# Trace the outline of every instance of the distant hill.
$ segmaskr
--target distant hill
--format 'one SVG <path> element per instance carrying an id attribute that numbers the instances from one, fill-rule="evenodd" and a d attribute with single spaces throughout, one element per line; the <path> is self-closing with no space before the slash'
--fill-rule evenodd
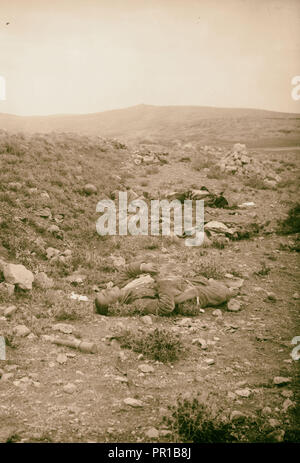
<path id="1" fill-rule="evenodd" d="M 0 127 L 9 131 L 38 132 L 49 132 L 53 131 L 66 132 L 75 132 L 79 134 L 96 135 L 108 137 L 117 137 L 128 141 L 133 140 L 148 142 L 155 142 L 159 141 L 170 142 L 175 140 L 184 141 L 194 141 L 206 143 L 222 143 L 245 142 L 254 146 L 274 145 L 279 146 L 300 145 L 300 114 L 284 113 L 263 110 L 251 109 L 202 107 L 198 106 L 155 106 L 143 105 L 91 114 L 77 115 L 67 115 L 33 116 L 27 117 L 4 114 L 0 114 Z"/>

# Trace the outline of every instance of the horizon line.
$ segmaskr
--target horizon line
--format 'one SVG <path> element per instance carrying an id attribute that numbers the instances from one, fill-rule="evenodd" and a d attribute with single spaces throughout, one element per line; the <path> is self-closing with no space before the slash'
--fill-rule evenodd
<path id="1" fill-rule="evenodd" d="M 116 108 L 93 112 L 81 113 L 61 113 L 39 114 L 23 115 L 14 113 L 10 113 L 0 112 L 0 116 L 1 115 L 13 116 L 23 118 L 38 117 L 42 118 L 49 117 L 64 117 L 69 116 L 73 117 L 80 116 L 88 116 L 123 110 L 130 109 L 142 106 L 148 107 L 163 108 L 182 108 L 186 107 L 195 108 L 218 109 L 225 110 L 239 110 L 262 111 L 276 113 L 298 115 L 300 116 L 300 112 L 287 111 L 268 109 L 264 108 L 248 107 L 229 107 L 201 105 L 193 105 L 189 104 L 183 105 L 174 104 L 166 105 L 157 105 L 145 103 L 138 103 L 138 104 Z"/>

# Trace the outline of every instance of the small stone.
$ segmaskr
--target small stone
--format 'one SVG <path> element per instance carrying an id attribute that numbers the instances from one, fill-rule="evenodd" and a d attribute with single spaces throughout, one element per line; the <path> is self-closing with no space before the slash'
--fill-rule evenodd
<path id="1" fill-rule="evenodd" d="M 154 370 L 153 366 L 146 364 L 140 364 L 138 367 L 140 371 L 142 371 L 144 373 L 150 373 L 154 372 Z"/>
<path id="2" fill-rule="evenodd" d="M 278 427 L 279 425 L 280 427 L 280 421 L 276 419 L 272 418 L 270 418 L 269 421 L 270 426 L 274 428 Z"/>
<path id="3" fill-rule="evenodd" d="M 270 442 L 283 442 L 285 434 L 285 431 L 280 429 L 279 430 L 275 430 L 268 434 L 267 436 L 267 440 Z"/>
<path id="4" fill-rule="evenodd" d="M 146 315 L 141 317 L 141 321 L 146 325 L 151 325 L 153 324 L 152 317 L 150 315 Z"/>
<path id="5" fill-rule="evenodd" d="M 45 218 L 49 218 L 49 220 L 52 216 L 51 210 L 47 207 L 46 208 L 39 210 L 37 213 L 40 217 Z"/>
<path id="6" fill-rule="evenodd" d="M 60 253 L 61 252 L 57 249 L 50 247 L 46 249 L 46 255 L 48 260 L 53 258 L 59 255 Z"/>
<path id="7" fill-rule="evenodd" d="M 281 395 L 286 398 L 290 398 L 293 397 L 293 392 L 289 390 L 283 390 L 282 392 L 281 390 Z"/>
<path id="8" fill-rule="evenodd" d="M 65 334 L 71 334 L 73 331 L 73 327 L 67 324 L 62 323 L 58 323 L 58 324 L 52 326 L 52 329 L 56 331 L 59 331 Z"/>
<path id="9" fill-rule="evenodd" d="M 215 309 L 212 313 L 212 315 L 218 317 L 222 317 L 222 311 L 219 309 Z"/>
<path id="10" fill-rule="evenodd" d="M 126 377 L 122 376 L 118 376 L 114 377 L 115 380 L 122 383 L 128 383 L 128 379 Z"/>
<path id="11" fill-rule="evenodd" d="M 272 409 L 269 407 L 264 407 L 261 411 L 262 415 L 266 416 L 271 414 L 272 413 Z"/>
<path id="12" fill-rule="evenodd" d="M 142 401 L 132 398 L 125 398 L 123 402 L 127 405 L 128 405 L 135 408 L 143 407 L 143 405 Z"/>
<path id="13" fill-rule="evenodd" d="M 24 325 L 17 325 L 17 326 L 13 328 L 13 331 L 16 336 L 24 337 L 28 336 L 30 332 L 29 328 Z"/>
<path id="14" fill-rule="evenodd" d="M 160 430 L 159 433 L 161 437 L 167 437 L 171 436 L 172 432 L 169 430 L 162 429 L 164 430 Z"/>
<path id="15" fill-rule="evenodd" d="M 293 299 L 298 300 L 300 297 L 298 292 L 295 292 L 292 296 Z"/>
<path id="16" fill-rule="evenodd" d="M 237 312 L 241 310 L 241 304 L 238 300 L 234 299 L 232 299 L 227 303 L 227 307 L 228 311 L 235 312 Z"/>
<path id="17" fill-rule="evenodd" d="M 293 402 L 288 398 L 284 401 L 283 406 L 283 411 L 286 412 L 289 408 L 294 406 L 295 405 L 294 402 Z"/>
<path id="18" fill-rule="evenodd" d="M 88 195 L 95 194 L 97 193 L 97 189 L 95 185 L 91 184 L 86 184 L 83 189 L 86 194 Z"/>
<path id="19" fill-rule="evenodd" d="M 79 285 L 83 284 L 87 277 L 88 276 L 79 272 L 74 272 L 74 273 L 67 277 L 66 280 L 67 281 L 74 285 Z"/>
<path id="20" fill-rule="evenodd" d="M 215 361 L 214 359 L 205 359 L 205 363 L 207 363 L 207 365 L 212 365 L 216 362 Z"/>
<path id="21" fill-rule="evenodd" d="M 149 430 L 145 432 L 145 436 L 151 439 L 157 439 L 159 436 L 159 431 L 155 428 L 150 428 Z"/>
<path id="22" fill-rule="evenodd" d="M 286 377 L 282 377 L 278 376 L 279 377 L 274 377 L 273 382 L 275 385 L 282 386 L 291 382 L 291 378 Z"/>
<path id="23" fill-rule="evenodd" d="M 65 393 L 72 394 L 77 390 L 76 386 L 73 383 L 70 383 L 66 384 L 63 388 L 63 390 Z"/>
<path id="24" fill-rule="evenodd" d="M 195 344 L 199 346 L 203 349 L 207 349 L 207 343 L 204 339 L 200 338 L 197 338 L 192 340 L 192 344 Z"/>
<path id="25" fill-rule="evenodd" d="M 235 394 L 239 395 L 238 396 L 247 398 L 248 397 L 251 395 L 251 391 L 247 388 L 243 389 L 239 389 L 235 391 Z"/>
<path id="26" fill-rule="evenodd" d="M 52 224 L 54 225 L 52 225 L 46 230 L 50 233 L 55 234 L 53 235 L 57 234 L 61 233 L 61 232 L 60 228 L 56 225 Z"/>
<path id="27" fill-rule="evenodd" d="M 49 289 L 53 287 L 54 286 L 54 282 L 53 279 L 49 278 L 44 272 L 39 272 L 35 277 L 34 285 L 42 289 Z"/>
<path id="28" fill-rule="evenodd" d="M 56 359 L 56 360 L 58 363 L 63 364 L 67 362 L 67 356 L 63 353 L 59 353 Z"/>
<path id="29" fill-rule="evenodd" d="M 7 307 L 4 311 L 4 316 L 8 318 L 10 317 L 17 311 L 17 307 L 15 306 L 11 306 Z"/>

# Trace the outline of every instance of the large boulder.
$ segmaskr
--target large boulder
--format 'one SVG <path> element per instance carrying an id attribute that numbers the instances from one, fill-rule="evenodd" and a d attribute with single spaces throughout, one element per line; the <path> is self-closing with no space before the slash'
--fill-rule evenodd
<path id="1" fill-rule="evenodd" d="M 24 266 L 20 264 L 10 264 L 5 265 L 3 273 L 6 282 L 13 285 L 18 285 L 21 289 L 28 290 L 32 290 L 32 284 L 34 280 L 34 274 L 30 271 Z"/>

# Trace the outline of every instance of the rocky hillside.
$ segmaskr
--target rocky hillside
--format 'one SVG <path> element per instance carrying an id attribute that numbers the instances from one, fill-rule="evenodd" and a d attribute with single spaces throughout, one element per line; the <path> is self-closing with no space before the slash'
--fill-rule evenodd
<path id="1" fill-rule="evenodd" d="M 6 359 L 0 360 L 0 442 L 299 442 L 299 361 L 290 354 L 297 346 L 291 342 L 299 333 L 299 208 L 296 204 L 299 181 L 299 158 L 297 150 L 271 150 L 250 149 L 242 143 L 233 146 L 210 143 L 206 145 L 193 142 L 170 145 L 125 145 L 114 139 L 83 136 L 69 133 L 11 134 L 1 131 L 0 136 L 0 335 L 5 337 Z M 171 316 L 144 315 L 129 305 L 115 304 L 109 317 L 94 313 L 93 299 L 101 289 L 113 287 L 121 265 L 141 258 L 162 265 L 169 265 L 186 278 L 206 277 L 220 281 L 236 291 L 231 301 L 218 307 L 199 308 L 195 300 Z M 99 199 L 116 196 L 116 190 L 126 190 L 132 198 L 205 197 L 205 246 L 189 248 L 177 236 L 99 236 L 96 232 L 96 205 Z"/>
<path id="2" fill-rule="evenodd" d="M 0 114 L 0 127 L 12 131 L 41 132 L 60 131 L 119 138 L 128 140 L 151 141 L 161 141 L 173 144 L 178 140 L 191 142 L 232 144 L 238 142 L 242 142 L 252 146 L 284 146 L 299 145 L 300 133 L 300 115 L 252 109 L 243 109 L 221 108 L 190 106 L 164 106 L 138 105 L 132 107 L 92 114 L 80 115 L 63 115 L 24 117 Z"/>

